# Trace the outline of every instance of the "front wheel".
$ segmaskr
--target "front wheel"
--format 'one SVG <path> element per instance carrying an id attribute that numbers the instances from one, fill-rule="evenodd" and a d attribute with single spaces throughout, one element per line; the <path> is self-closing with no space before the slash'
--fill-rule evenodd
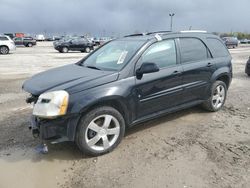
<path id="1" fill-rule="evenodd" d="M 223 106 L 225 102 L 227 94 L 227 88 L 226 84 L 222 81 L 217 81 L 213 83 L 211 90 L 210 98 L 206 101 L 203 103 L 203 107 L 207 110 L 213 112 L 219 111 Z"/>
<path id="2" fill-rule="evenodd" d="M 4 54 L 4 55 L 9 53 L 9 48 L 5 46 L 1 46 L 3 47 L 0 47 L 0 54 Z"/>
<path id="3" fill-rule="evenodd" d="M 34 45 L 32 43 L 28 43 L 27 45 L 28 47 L 32 47 Z"/>
<path id="4" fill-rule="evenodd" d="M 113 150 L 119 144 L 123 137 L 125 132 L 125 122 L 123 116 L 115 109 L 111 107 L 107 106 L 96 108 L 88 113 L 82 117 L 79 123 L 76 135 L 76 142 L 80 150 L 84 153 L 92 156 L 96 156 L 104 154 Z"/>

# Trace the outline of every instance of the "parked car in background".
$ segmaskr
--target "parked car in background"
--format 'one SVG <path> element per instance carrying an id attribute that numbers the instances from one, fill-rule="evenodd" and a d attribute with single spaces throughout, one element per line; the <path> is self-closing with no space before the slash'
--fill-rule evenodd
<path id="1" fill-rule="evenodd" d="M 248 39 L 244 39 L 240 40 L 240 43 L 243 44 L 249 44 L 250 42 L 250 40 Z"/>
<path id="2" fill-rule="evenodd" d="M 42 34 L 37 34 L 39 35 L 35 35 L 35 39 L 38 41 L 45 41 L 45 36 Z"/>
<path id="3" fill-rule="evenodd" d="M 7 54 L 11 51 L 15 51 L 16 49 L 15 43 L 13 41 L 9 36 L 4 35 L 0 35 L 0 54 Z"/>
<path id="4" fill-rule="evenodd" d="M 62 53 L 67 53 L 69 51 L 79 51 L 88 53 L 92 50 L 94 49 L 94 44 L 92 42 L 85 38 L 64 38 L 64 39 L 59 41 L 55 41 L 53 44 L 55 49 Z"/>
<path id="5" fill-rule="evenodd" d="M 250 76 L 250 56 L 248 60 L 249 61 L 247 61 L 245 69 L 245 73 L 249 76 Z"/>
<path id="6" fill-rule="evenodd" d="M 17 37 L 13 39 L 15 43 L 15 45 L 18 45 L 16 46 L 20 45 L 28 47 L 32 47 L 32 46 L 36 45 L 36 40 L 31 37 L 24 37 L 20 38 L 22 37 Z"/>
<path id="7" fill-rule="evenodd" d="M 111 38 L 109 37 L 99 37 L 101 38 L 94 37 L 96 38 L 92 38 L 94 39 L 92 40 L 95 46 L 99 46 L 102 45 L 111 40 Z"/>
<path id="8" fill-rule="evenodd" d="M 82 152 L 94 156 L 101 155 L 111 151 L 120 143 L 127 129 L 135 125 L 166 114 L 201 104 L 207 110 L 213 112 L 219 111 L 224 105 L 232 77 L 232 69 L 231 56 L 221 39 L 214 35 L 206 33 L 189 32 L 160 32 L 137 35 L 133 35 L 111 41 L 105 44 L 88 56 L 74 64 L 60 67 L 35 75 L 23 84 L 23 89 L 31 95 L 25 100 L 30 103 L 34 102 L 31 128 L 33 133 L 44 142 L 49 139 L 55 143 L 66 141 L 74 141 Z"/>
<path id="9" fill-rule="evenodd" d="M 223 37 L 222 39 L 227 47 L 230 48 L 234 48 L 238 47 L 239 42 L 237 38 L 233 37 Z"/>
<path id="10" fill-rule="evenodd" d="M 12 33 L 4 33 L 4 35 L 9 36 L 13 41 L 13 38 L 16 36 Z"/>

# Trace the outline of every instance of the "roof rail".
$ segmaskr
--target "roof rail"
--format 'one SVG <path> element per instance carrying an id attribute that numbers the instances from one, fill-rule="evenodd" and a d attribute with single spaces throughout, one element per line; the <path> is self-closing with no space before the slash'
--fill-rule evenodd
<path id="1" fill-rule="evenodd" d="M 201 30 L 185 30 L 183 31 L 179 31 L 182 33 L 195 33 L 193 32 L 202 33 L 207 33 L 207 31 Z"/>
<path id="2" fill-rule="evenodd" d="M 162 34 L 172 32 L 170 31 L 154 31 L 156 32 L 151 32 L 147 33 L 147 35 L 156 34 Z"/>
<path id="3" fill-rule="evenodd" d="M 139 33 L 137 34 L 132 34 L 124 36 L 124 37 L 128 37 L 139 36 L 143 36 L 147 34 L 143 33 Z"/>
<path id="4" fill-rule="evenodd" d="M 172 32 L 170 31 L 153 31 L 155 32 L 151 32 L 147 33 L 147 35 L 158 34 L 162 34 Z"/>

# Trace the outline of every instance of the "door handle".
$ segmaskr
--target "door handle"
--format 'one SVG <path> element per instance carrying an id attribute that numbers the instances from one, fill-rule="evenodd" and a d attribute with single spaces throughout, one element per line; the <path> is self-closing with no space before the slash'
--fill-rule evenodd
<path id="1" fill-rule="evenodd" d="M 181 73 L 182 72 L 175 70 L 177 71 L 175 71 L 171 74 L 176 75 L 180 75 Z"/>
<path id="2" fill-rule="evenodd" d="M 207 67 L 211 67 L 213 64 L 209 62 L 207 65 Z"/>

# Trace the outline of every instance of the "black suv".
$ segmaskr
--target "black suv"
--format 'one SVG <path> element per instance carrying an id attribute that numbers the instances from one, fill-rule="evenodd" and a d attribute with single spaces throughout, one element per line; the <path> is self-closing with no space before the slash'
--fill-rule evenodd
<path id="1" fill-rule="evenodd" d="M 213 112 L 220 110 L 225 102 L 232 75 L 231 57 L 222 40 L 216 36 L 211 34 L 194 32 L 168 32 L 158 32 L 135 36 L 133 35 L 111 41 L 94 51 L 86 57 L 75 64 L 60 67 L 35 75 L 24 83 L 23 89 L 31 94 L 27 102 L 34 102 L 31 128 L 36 136 L 40 135 L 40 140 L 51 140 L 55 143 L 63 141 L 75 141 L 82 152 L 95 156 L 109 152 L 117 146 L 123 137 L 126 129 L 136 124 L 182 109 L 201 104 L 206 109 Z"/>
<path id="2" fill-rule="evenodd" d="M 66 38 L 65 40 L 57 41 L 59 42 L 54 42 L 54 44 L 53 44 L 55 49 L 62 53 L 67 53 L 69 50 L 74 51 L 79 51 L 88 53 L 92 50 L 94 49 L 94 44 L 92 42 L 85 38 Z"/>
<path id="3" fill-rule="evenodd" d="M 22 45 L 27 47 L 31 47 L 35 45 L 36 45 L 36 40 L 31 37 L 26 37 L 20 38 L 22 37 L 18 37 L 13 39 L 16 46 L 17 45 Z"/>

